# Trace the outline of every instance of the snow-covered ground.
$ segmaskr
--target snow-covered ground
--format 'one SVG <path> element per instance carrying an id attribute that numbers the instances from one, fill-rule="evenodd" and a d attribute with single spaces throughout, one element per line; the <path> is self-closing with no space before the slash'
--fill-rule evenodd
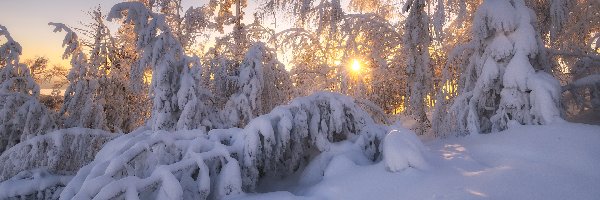
<path id="1" fill-rule="evenodd" d="M 523 126 L 496 133 L 463 137 L 432 140 L 424 143 L 425 148 L 424 157 L 428 166 L 422 169 L 408 168 L 394 173 L 387 170 L 383 161 L 376 164 L 368 165 L 354 164 L 351 154 L 342 154 L 333 157 L 324 171 L 322 180 L 316 182 L 304 181 L 308 179 L 314 179 L 303 174 L 281 181 L 264 181 L 261 189 L 267 193 L 255 194 L 242 194 L 232 199 L 598 199 L 600 193 L 600 126 L 570 123 L 565 122 L 553 125 L 539 126 Z"/>

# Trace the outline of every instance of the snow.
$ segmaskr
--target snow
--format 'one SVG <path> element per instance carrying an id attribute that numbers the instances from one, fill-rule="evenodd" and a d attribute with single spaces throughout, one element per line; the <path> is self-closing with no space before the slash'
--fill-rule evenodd
<path id="1" fill-rule="evenodd" d="M 311 184 L 292 184 L 283 190 L 259 194 L 243 194 L 230 199 L 242 200 L 247 199 L 409 199 L 479 199 L 483 198 L 496 199 L 596 199 L 600 194 L 600 172 L 596 169 L 600 164 L 600 146 L 600 126 L 577 124 L 567 122 L 550 125 L 526 125 L 491 134 L 432 140 L 424 143 L 426 158 L 429 165 L 428 169 L 408 168 L 395 173 L 386 170 L 385 161 L 368 165 L 356 165 L 341 156 L 333 157 L 329 167 L 343 167 L 333 176 L 322 176 L 322 180 Z M 403 138 L 402 131 L 398 131 L 396 135 Z M 320 161 L 314 160 L 311 165 Z"/>

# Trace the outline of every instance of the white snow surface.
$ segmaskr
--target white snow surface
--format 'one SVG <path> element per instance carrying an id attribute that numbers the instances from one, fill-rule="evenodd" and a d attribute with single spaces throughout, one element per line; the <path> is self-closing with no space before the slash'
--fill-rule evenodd
<path id="1" fill-rule="evenodd" d="M 386 171 L 385 153 L 384 149 L 384 161 L 374 164 L 366 164 L 347 159 L 354 154 L 339 154 L 332 156 L 331 161 L 324 168 L 338 167 L 335 174 L 325 174 L 320 181 L 312 183 L 303 182 L 298 183 L 293 180 L 272 181 L 263 185 L 281 186 L 272 192 L 262 193 L 248 193 L 235 196 L 229 199 L 245 200 L 254 199 L 427 199 L 596 199 L 600 194 L 600 173 L 597 169 L 600 163 L 600 126 L 595 126 L 563 122 L 551 125 L 527 125 L 492 134 L 476 134 L 464 137 L 437 139 L 425 142 L 423 157 L 430 167 L 423 169 L 409 167 L 397 172 Z M 397 130 L 388 135 L 399 138 L 409 138 L 404 130 Z M 309 166 L 321 161 L 315 159 Z"/>

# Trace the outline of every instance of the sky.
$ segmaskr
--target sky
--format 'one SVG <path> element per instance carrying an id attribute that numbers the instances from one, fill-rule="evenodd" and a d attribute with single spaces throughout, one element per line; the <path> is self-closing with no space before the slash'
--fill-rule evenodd
<path id="1" fill-rule="evenodd" d="M 48 22 L 58 22 L 66 24 L 70 26 L 81 27 L 81 22 L 86 23 L 92 21 L 87 12 L 100 5 L 104 13 L 107 12 L 111 6 L 122 0 L 2 0 L 0 3 L 0 24 L 6 27 L 16 41 L 20 43 L 23 48 L 23 54 L 21 57 L 21 61 L 38 56 L 43 56 L 48 57 L 50 61 L 50 65 L 57 64 L 68 66 L 68 60 L 62 60 L 62 54 L 64 50 L 62 47 L 62 42 L 65 35 L 64 32 L 58 33 L 53 33 L 53 28 L 48 25 Z"/>
<path id="2" fill-rule="evenodd" d="M 62 47 L 62 42 L 65 35 L 65 32 L 54 33 L 53 28 L 46 24 L 50 22 L 56 22 L 63 23 L 72 27 L 82 27 L 82 23 L 87 23 L 91 22 L 91 17 L 87 13 L 100 5 L 103 13 L 107 13 L 113 5 L 124 0 L 0 0 L 0 24 L 6 27 L 16 41 L 20 43 L 23 48 L 23 54 L 21 57 L 21 61 L 38 56 L 44 56 L 49 58 L 50 66 L 56 64 L 60 64 L 70 68 L 68 59 L 63 61 L 62 56 L 64 50 Z M 205 0 L 183 0 L 183 8 L 191 6 L 195 7 L 204 5 L 207 1 Z M 251 2 L 246 11 L 247 15 L 258 6 Z M 251 15 L 248 15 L 244 21 L 251 21 Z M 4 42 L 2 37 L 0 42 Z"/>

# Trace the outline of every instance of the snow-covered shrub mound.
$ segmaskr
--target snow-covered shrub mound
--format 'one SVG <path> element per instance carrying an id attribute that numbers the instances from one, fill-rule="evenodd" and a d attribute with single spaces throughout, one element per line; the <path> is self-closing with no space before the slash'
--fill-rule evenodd
<path id="1" fill-rule="evenodd" d="M 56 131 L 48 134 L 35 137 L 20 143 L 9 149 L 0 156 L 0 181 L 4 181 L 0 187 L 0 191 L 7 191 L 1 193 L 0 199 L 12 197 L 15 198 L 25 198 L 32 195 L 39 199 L 55 199 L 55 191 L 60 189 L 65 186 L 70 177 L 76 173 L 81 167 L 91 162 L 95 155 L 102 147 L 104 143 L 112 139 L 116 135 L 100 130 L 96 130 L 80 128 L 73 128 Z"/>
<path id="2" fill-rule="evenodd" d="M 260 175 L 265 174 L 276 176 L 282 176 L 289 175 L 308 163 L 309 159 L 320 152 L 329 151 L 331 143 L 355 138 L 368 125 L 374 123 L 372 118 L 357 106 L 351 98 L 334 93 L 320 92 L 307 97 L 296 98 L 288 105 L 276 107 L 271 113 L 258 117 L 250 122 L 245 128 L 246 145 L 244 153 L 243 172 L 245 189 L 252 190 Z M 369 144 L 368 140 L 363 142 Z M 369 138 L 374 139 L 374 136 Z"/>
<path id="3" fill-rule="evenodd" d="M 181 131 L 171 132 L 142 129 L 115 139 L 107 144 L 98 154 L 93 162 L 81 169 L 61 194 L 61 199 L 109 199 L 113 198 L 140 199 L 221 199 L 228 195 L 254 191 L 260 177 L 289 175 L 301 169 L 317 154 L 329 150 L 334 142 L 348 140 L 353 141 L 365 150 L 365 154 L 369 159 L 379 155 L 379 143 L 386 129 L 364 129 L 374 121 L 363 111 L 356 106 L 351 98 L 333 93 L 318 93 L 308 97 L 297 98 L 287 105 L 277 107 L 270 113 L 254 119 L 243 129 L 236 128 L 211 130 L 208 134 L 200 130 Z M 366 137 L 360 137 L 358 133 L 365 133 Z"/>
<path id="4" fill-rule="evenodd" d="M 393 172 L 401 171 L 409 167 L 420 169 L 426 169 L 428 165 L 424 158 L 423 153 L 426 149 L 414 132 L 407 129 L 399 128 L 394 130 L 393 130 L 386 135 L 383 144 L 383 158 L 387 169 Z"/>

